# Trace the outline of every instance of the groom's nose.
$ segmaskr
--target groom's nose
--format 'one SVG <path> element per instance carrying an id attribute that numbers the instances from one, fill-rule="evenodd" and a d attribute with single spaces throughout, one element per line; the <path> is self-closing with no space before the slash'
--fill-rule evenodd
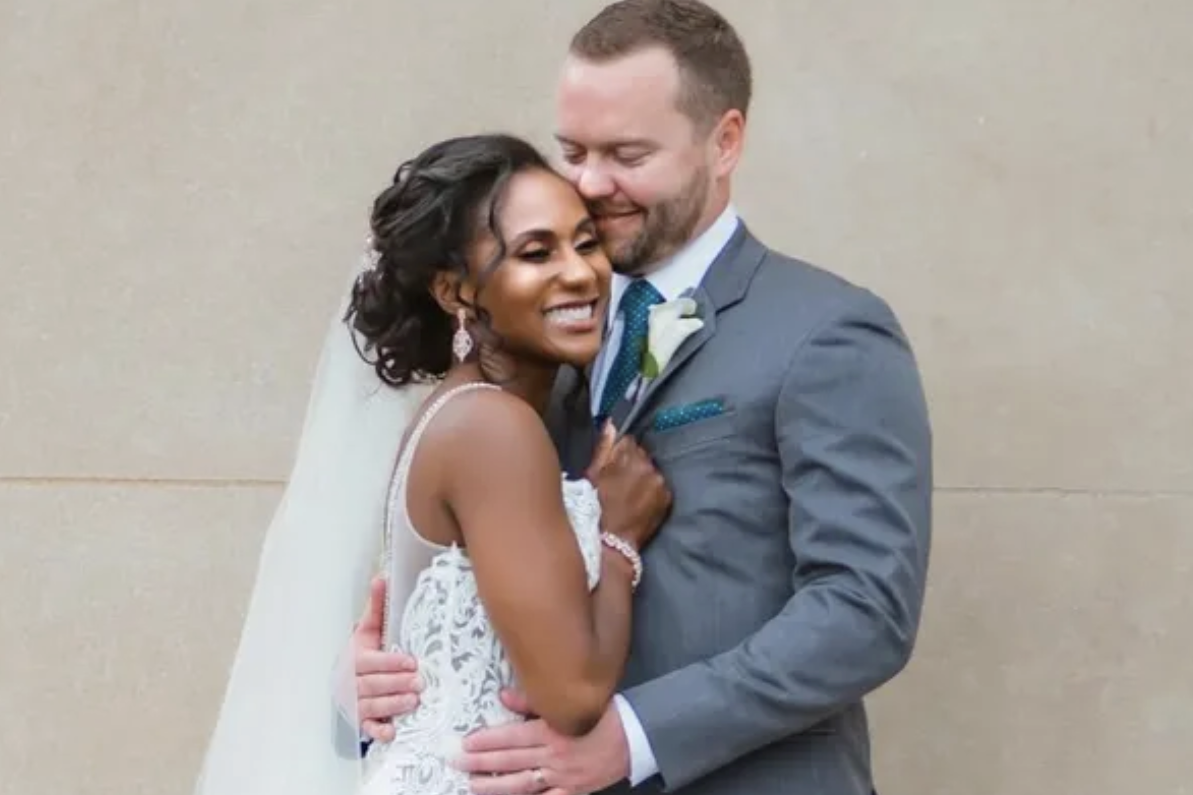
<path id="1" fill-rule="evenodd" d="M 614 181 L 600 164 L 589 162 L 580 167 L 576 183 L 576 187 L 583 198 L 589 201 L 606 198 L 616 193 L 616 185 Z"/>

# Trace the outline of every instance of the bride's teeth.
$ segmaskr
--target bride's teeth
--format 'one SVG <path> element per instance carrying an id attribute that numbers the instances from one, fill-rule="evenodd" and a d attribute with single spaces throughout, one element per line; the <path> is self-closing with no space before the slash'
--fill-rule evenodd
<path id="1" fill-rule="evenodd" d="M 551 310 L 547 312 L 547 317 L 549 321 L 564 323 L 588 320 L 592 318 L 593 308 L 590 303 L 589 305 L 566 307 Z"/>

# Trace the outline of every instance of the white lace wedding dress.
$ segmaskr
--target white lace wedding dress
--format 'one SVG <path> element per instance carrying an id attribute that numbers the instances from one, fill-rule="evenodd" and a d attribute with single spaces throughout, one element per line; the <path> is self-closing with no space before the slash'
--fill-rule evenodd
<path id="1" fill-rule="evenodd" d="M 451 767 L 449 761 L 460 752 L 462 738 L 479 728 L 522 720 L 500 703 L 499 692 L 513 683 L 512 669 L 478 596 L 476 581 L 466 552 L 457 546 L 443 547 L 422 539 L 410 522 L 406 507 L 406 481 L 413 456 L 421 437 L 440 409 L 452 398 L 465 392 L 498 387 L 480 383 L 464 385 L 445 392 L 428 408 L 411 433 L 395 467 L 386 517 L 386 550 L 396 549 L 399 534 L 413 534 L 427 554 L 419 561 L 399 560 L 388 554 L 384 565 L 388 574 L 396 566 L 424 565 L 401 611 L 392 605 L 386 616 L 387 646 L 412 654 L 419 662 L 419 673 L 425 685 L 416 712 L 395 720 L 396 738 L 388 744 L 373 743 L 365 758 L 365 777 L 361 795 L 469 795 L 467 776 Z M 562 480 L 565 507 L 581 550 L 590 589 L 598 584 L 601 559 L 600 506 L 595 489 L 586 481 L 572 481 Z"/>

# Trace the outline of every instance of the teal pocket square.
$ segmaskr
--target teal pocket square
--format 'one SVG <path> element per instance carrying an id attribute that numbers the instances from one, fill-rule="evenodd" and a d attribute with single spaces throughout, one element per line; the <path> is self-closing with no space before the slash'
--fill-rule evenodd
<path id="1" fill-rule="evenodd" d="M 658 431 L 669 430 L 698 421 L 708 419 L 723 414 L 725 409 L 721 400 L 713 399 L 683 405 L 664 408 L 655 414 L 652 423 L 653 430 Z"/>

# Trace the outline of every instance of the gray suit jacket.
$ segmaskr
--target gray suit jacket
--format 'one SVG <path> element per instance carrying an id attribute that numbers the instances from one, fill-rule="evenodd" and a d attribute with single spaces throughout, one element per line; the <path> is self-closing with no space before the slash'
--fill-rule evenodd
<path id="1" fill-rule="evenodd" d="M 706 327 L 688 340 L 630 413 L 627 426 L 651 453 L 674 492 L 673 512 L 644 555 L 645 575 L 636 597 L 632 649 L 622 689 L 647 734 L 661 772 L 635 792 L 684 789 L 696 795 L 747 793 L 754 795 L 869 795 L 872 787 L 868 730 L 862 698 L 901 670 L 909 659 L 918 627 L 929 555 L 931 491 L 931 443 L 928 417 L 915 360 L 897 320 L 880 298 L 824 271 L 768 250 L 741 225 L 696 293 Z M 548 421 L 568 471 L 584 471 L 595 437 L 581 378 L 562 376 Z M 653 419 L 661 409 L 719 398 L 724 413 L 667 429 L 655 429 Z"/>

